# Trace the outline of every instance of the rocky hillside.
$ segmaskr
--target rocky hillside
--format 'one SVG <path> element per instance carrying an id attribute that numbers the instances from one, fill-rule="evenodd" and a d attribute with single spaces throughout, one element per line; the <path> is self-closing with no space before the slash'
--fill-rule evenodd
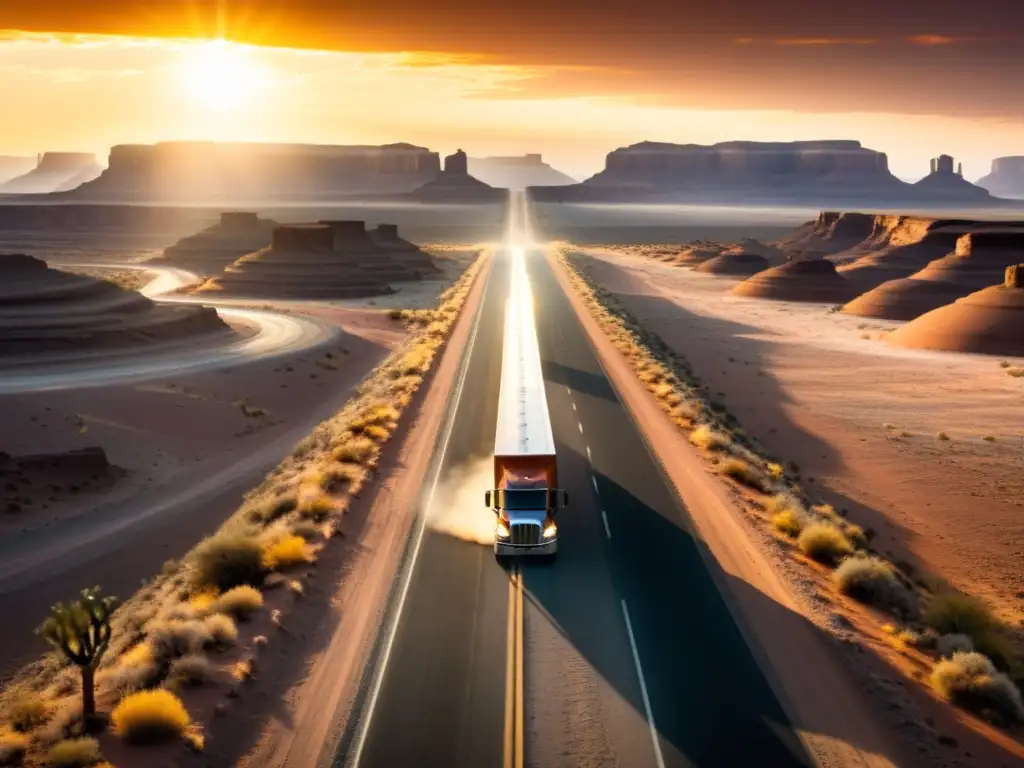
<path id="1" fill-rule="evenodd" d="M 544 162 L 541 154 L 527 154 L 522 156 L 469 158 L 469 173 L 481 181 L 491 186 L 518 190 L 533 186 L 562 186 L 577 183 L 575 179 L 561 172 Z"/>
<path id="2" fill-rule="evenodd" d="M 1024 199 L 1024 156 L 1010 156 L 993 159 L 991 173 L 978 180 L 977 185 L 986 189 L 994 195 L 1006 198 Z"/>

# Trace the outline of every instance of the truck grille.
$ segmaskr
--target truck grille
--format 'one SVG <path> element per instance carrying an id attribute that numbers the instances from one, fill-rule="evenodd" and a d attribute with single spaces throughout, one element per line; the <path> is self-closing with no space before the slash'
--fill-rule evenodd
<path id="1" fill-rule="evenodd" d="M 511 544 L 519 546 L 532 546 L 540 544 L 541 533 L 541 529 L 539 525 L 531 523 L 522 523 L 511 525 Z"/>

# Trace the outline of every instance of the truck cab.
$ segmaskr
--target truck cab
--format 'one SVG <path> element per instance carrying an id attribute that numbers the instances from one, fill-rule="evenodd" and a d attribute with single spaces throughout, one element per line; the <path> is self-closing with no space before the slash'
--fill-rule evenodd
<path id="1" fill-rule="evenodd" d="M 558 529 L 554 518 L 557 510 L 567 505 L 567 494 L 564 490 L 541 487 L 517 487 L 513 483 L 486 493 L 485 501 L 496 515 L 494 551 L 496 555 L 553 555 L 557 552 L 558 538 Z"/>

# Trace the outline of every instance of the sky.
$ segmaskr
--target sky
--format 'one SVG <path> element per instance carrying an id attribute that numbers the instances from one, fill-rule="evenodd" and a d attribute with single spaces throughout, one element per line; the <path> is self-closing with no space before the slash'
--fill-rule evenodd
<path id="1" fill-rule="evenodd" d="M 46 150 L 90 150 L 104 158 L 111 144 L 186 139 L 360 143 L 412 142 L 446 153 L 461 147 L 472 155 L 542 153 L 551 164 L 580 178 L 601 169 L 607 151 L 643 140 L 703 143 L 731 140 L 859 139 L 864 145 L 888 153 L 894 174 L 913 180 L 927 173 L 929 158 L 945 151 L 963 162 L 968 179 L 986 174 L 993 157 L 1024 152 L 1024 3 L 1019 0 L 860 0 L 851 3 L 814 0 L 630 0 L 523 0 L 481 3 L 470 10 L 464 0 L 323 0 L 149 0 L 31 0 L 0 0 L 0 101 L 0 154 L 30 154 Z"/>

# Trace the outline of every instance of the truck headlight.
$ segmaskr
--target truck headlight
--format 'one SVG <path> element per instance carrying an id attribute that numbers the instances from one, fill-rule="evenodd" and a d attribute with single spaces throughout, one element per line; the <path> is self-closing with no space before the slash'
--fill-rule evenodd
<path id="1" fill-rule="evenodd" d="M 543 532 L 543 538 L 548 539 L 555 537 L 557 533 L 557 526 L 553 523 L 551 523 L 547 526 L 546 526 Z"/>
<path id="2" fill-rule="evenodd" d="M 505 539 L 509 538 L 510 534 L 509 527 L 502 521 L 500 520 L 496 522 L 495 529 L 495 534 L 496 538 L 501 539 Z"/>

